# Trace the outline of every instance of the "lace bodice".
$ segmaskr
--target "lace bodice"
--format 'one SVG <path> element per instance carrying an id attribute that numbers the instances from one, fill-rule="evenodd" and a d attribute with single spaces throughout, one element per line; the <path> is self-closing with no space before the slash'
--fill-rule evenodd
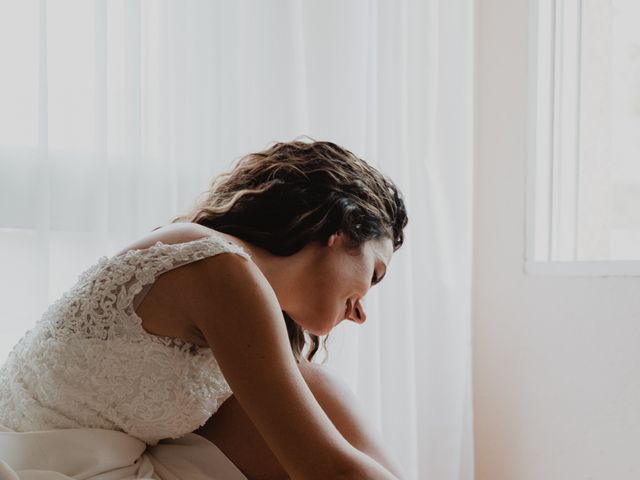
<path id="1" fill-rule="evenodd" d="M 232 393 L 210 349 L 178 339 L 153 335 L 143 330 L 141 318 L 135 313 L 134 301 L 147 290 L 160 274 L 182 265 L 224 252 L 233 252 L 250 260 L 250 255 L 241 247 L 218 236 L 207 236 L 186 243 L 166 244 L 159 241 L 149 248 L 129 251 L 116 257 L 103 257 L 79 276 L 76 284 L 48 308 L 39 321 L 17 344 L 0 370 L 0 423 L 16 431 L 27 431 L 81 427 L 113 429 L 123 431 L 149 444 L 155 444 L 162 438 L 176 438 L 195 430 L 205 422 Z"/>

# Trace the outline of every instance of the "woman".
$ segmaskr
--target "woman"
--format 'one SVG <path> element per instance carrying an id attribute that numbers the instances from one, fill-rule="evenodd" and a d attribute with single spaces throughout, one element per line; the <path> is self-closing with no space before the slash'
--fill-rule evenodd
<path id="1" fill-rule="evenodd" d="M 391 181 L 350 152 L 330 142 L 285 142 L 241 158 L 232 171 L 215 178 L 207 195 L 190 214 L 174 220 L 110 258 L 104 257 L 80 276 L 77 285 L 50 307 L 39 324 L 18 343 L 0 372 L 0 423 L 17 432 L 89 427 L 123 432 L 151 445 L 195 431 L 215 443 L 250 478 L 297 478 L 394 479 L 396 470 L 378 442 L 366 436 L 362 421 L 335 395 L 336 387 L 309 362 L 319 347 L 318 337 L 329 333 L 343 318 L 362 323 L 366 318 L 361 301 L 371 286 L 383 278 L 394 252 L 402 245 L 407 216 L 401 194 Z"/>

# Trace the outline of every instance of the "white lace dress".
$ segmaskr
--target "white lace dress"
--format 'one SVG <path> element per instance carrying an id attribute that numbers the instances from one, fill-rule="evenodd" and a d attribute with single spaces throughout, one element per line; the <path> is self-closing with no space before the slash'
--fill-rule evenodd
<path id="1" fill-rule="evenodd" d="M 160 274 L 185 264 L 224 252 L 232 252 L 251 259 L 244 249 L 217 236 L 209 236 L 180 244 L 156 243 L 147 249 L 133 250 L 112 258 L 104 257 L 80 275 L 76 285 L 50 306 L 36 326 L 19 341 L 0 370 L 0 424 L 17 432 L 74 428 L 96 428 L 122 431 L 152 445 L 165 438 L 177 438 L 195 430 L 205 422 L 232 393 L 210 349 L 184 341 L 150 334 L 144 330 L 134 310 Z"/>

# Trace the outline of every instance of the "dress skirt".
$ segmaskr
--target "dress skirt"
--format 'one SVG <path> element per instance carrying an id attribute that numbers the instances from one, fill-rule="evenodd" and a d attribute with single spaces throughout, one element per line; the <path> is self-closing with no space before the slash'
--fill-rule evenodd
<path id="1" fill-rule="evenodd" d="M 14 432 L 0 425 L 0 480 L 67 480 L 71 479 L 104 480 L 154 479 L 159 480 L 248 480 L 223 453 L 210 441 L 199 435 L 191 433 L 177 439 L 164 440 L 156 445 L 151 446 L 125 433 L 111 430 L 93 429 L 67 429 L 31 432 Z"/>

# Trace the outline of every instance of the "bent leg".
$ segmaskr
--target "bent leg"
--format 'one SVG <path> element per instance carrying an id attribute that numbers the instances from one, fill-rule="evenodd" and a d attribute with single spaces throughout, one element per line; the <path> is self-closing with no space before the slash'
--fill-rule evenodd
<path id="1" fill-rule="evenodd" d="M 210 418 L 204 426 L 194 432 L 206 438 L 217 446 L 227 457 L 249 480 L 277 480 L 289 478 L 287 474 L 240 405 L 234 395 L 225 401 L 215 414 Z"/>
<path id="2" fill-rule="evenodd" d="M 274 480 L 287 479 L 288 475 L 261 436 L 234 396 L 231 396 L 209 420 L 203 427 L 194 432 L 205 437 L 215 444 L 246 477 L 252 480 Z M 401 470 L 385 447 L 383 440 L 364 415 L 357 399 L 349 389 L 330 374 L 320 365 L 308 363 L 300 363 L 299 368 L 308 386 L 324 411 L 337 429 L 350 444 L 382 465 L 399 478 L 403 477 Z"/>

